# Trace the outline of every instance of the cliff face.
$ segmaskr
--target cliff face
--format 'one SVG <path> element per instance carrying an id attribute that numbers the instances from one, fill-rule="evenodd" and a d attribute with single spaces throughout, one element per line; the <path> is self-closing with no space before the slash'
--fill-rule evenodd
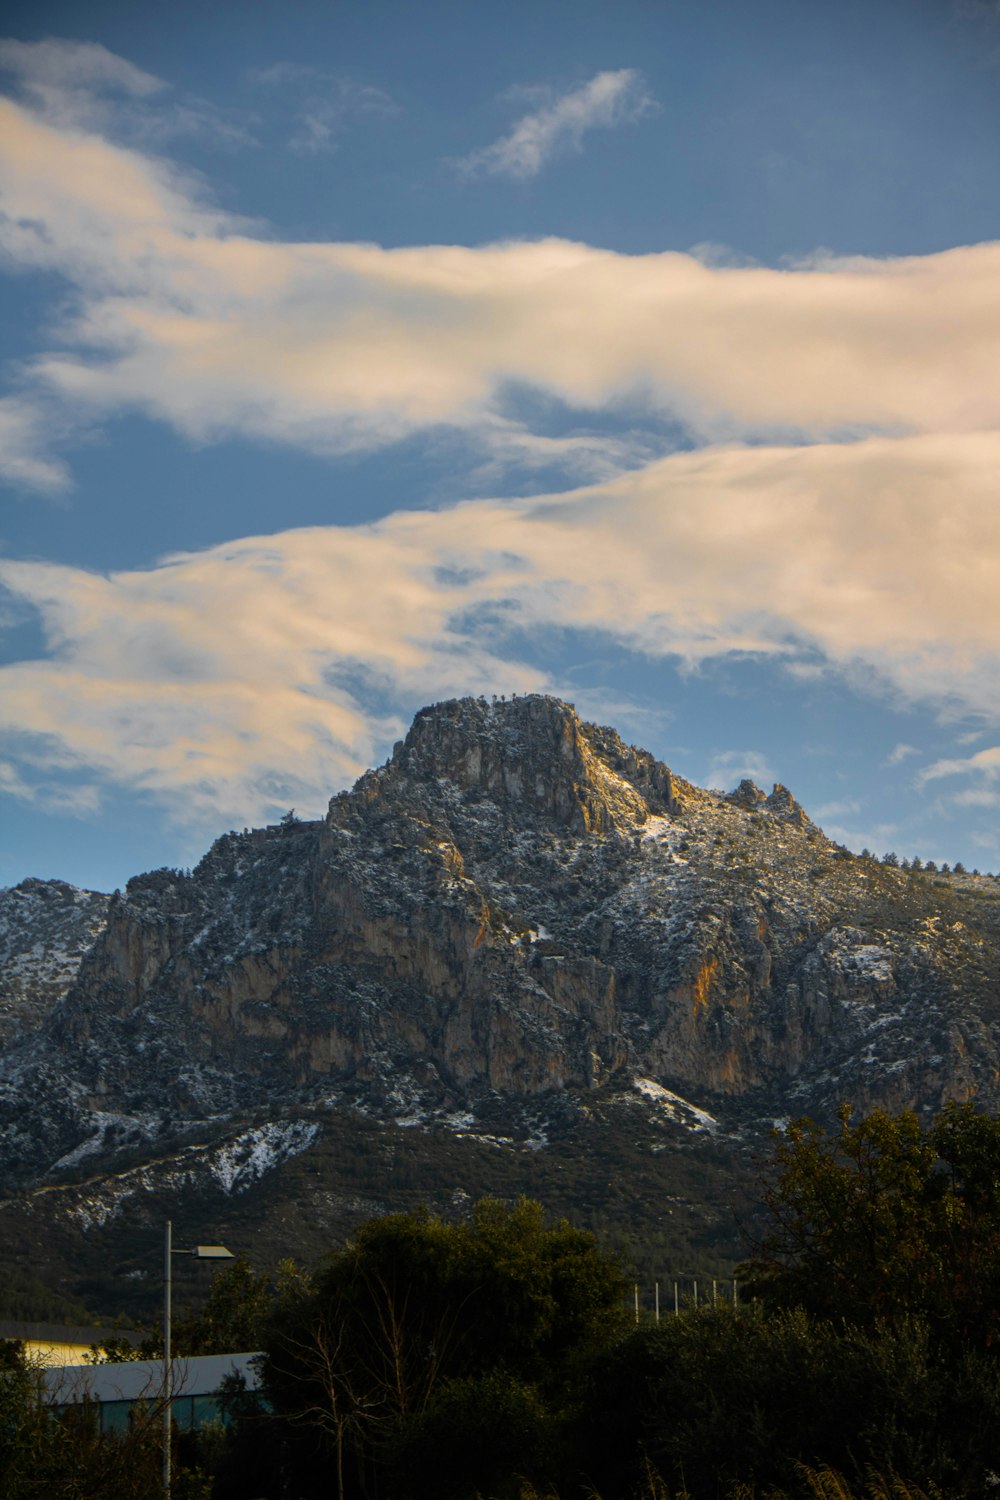
<path id="1" fill-rule="evenodd" d="M 79 889 L 62 881 L 28 878 L 13 888 L 0 891 L 0 1049 L 8 1046 L 43 1021 L 75 980 L 82 958 L 104 928 L 109 899 L 105 894 Z"/>
<path id="2" fill-rule="evenodd" d="M 934 879 L 855 858 L 827 840 L 783 787 L 767 796 L 747 781 L 728 797 L 698 790 L 608 729 L 582 723 L 567 704 L 537 696 L 496 703 L 466 698 L 422 711 L 388 763 L 333 800 L 323 823 L 292 822 L 218 840 L 190 877 L 165 870 L 131 880 L 79 969 L 75 985 L 38 1030 L 7 1053 L 0 1079 L 0 1159 L 9 1181 L 38 1179 L 60 1161 L 153 1139 L 185 1122 L 288 1105 L 351 1106 L 385 1118 L 477 1108 L 496 1095 L 523 1100 L 648 1080 L 697 1100 L 730 1124 L 830 1109 L 837 1101 L 937 1108 L 947 1097 L 973 1097 L 1000 1107 L 1000 882 L 974 877 Z"/>

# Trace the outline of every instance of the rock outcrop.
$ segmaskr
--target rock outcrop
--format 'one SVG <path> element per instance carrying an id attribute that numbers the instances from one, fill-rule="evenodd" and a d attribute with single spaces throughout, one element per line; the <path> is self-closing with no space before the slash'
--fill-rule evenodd
<path id="1" fill-rule="evenodd" d="M 0 891 L 0 1049 L 10 1045 L 27 1032 L 40 1025 L 74 981 L 83 957 L 104 928 L 110 898 L 104 894 L 80 889 L 62 881 L 27 878 L 14 888 Z"/>

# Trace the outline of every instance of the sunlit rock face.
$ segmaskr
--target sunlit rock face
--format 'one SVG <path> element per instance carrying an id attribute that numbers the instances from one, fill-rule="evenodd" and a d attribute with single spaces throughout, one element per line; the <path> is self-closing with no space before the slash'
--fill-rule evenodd
<path id="1" fill-rule="evenodd" d="M 162 870 L 138 877 L 95 916 L 93 939 L 68 993 L 7 1051 L 0 1095 L 0 1162 L 9 1181 L 38 1179 L 90 1139 L 128 1144 L 193 1120 L 338 1098 L 379 1116 L 404 1107 L 465 1108 L 489 1096 L 517 1099 L 622 1085 L 639 1076 L 698 1101 L 733 1123 L 832 1109 L 837 1101 L 935 1108 L 950 1096 L 1000 1104 L 997 975 L 1000 970 L 1000 884 L 982 877 L 934 878 L 856 858 L 826 839 L 783 786 L 768 795 L 747 781 L 729 796 L 697 789 L 609 729 L 582 723 L 570 705 L 546 696 L 457 700 L 423 710 L 388 762 L 333 799 L 323 822 L 290 822 L 218 840 L 191 875 Z"/>

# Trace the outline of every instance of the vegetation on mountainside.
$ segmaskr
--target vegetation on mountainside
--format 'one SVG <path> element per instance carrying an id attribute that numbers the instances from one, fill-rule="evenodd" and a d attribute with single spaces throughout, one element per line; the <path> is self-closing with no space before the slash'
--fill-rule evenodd
<path id="1" fill-rule="evenodd" d="M 547 1210 L 621 1247 L 646 1286 L 690 1270 L 705 1276 L 731 1277 L 742 1248 L 731 1205 L 737 1204 L 741 1221 L 754 1193 L 747 1149 L 671 1123 L 651 1123 L 641 1095 L 595 1089 L 585 1100 L 586 1115 L 574 1102 L 541 1101 L 533 1118 L 513 1122 L 498 1101 L 495 1119 L 486 1116 L 473 1133 L 459 1135 L 445 1128 L 407 1129 L 349 1113 L 316 1115 L 323 1129 L 314 1146 L 246 1190 L 228 1197 L 185 1181 L 182 1196 L 148 1187 L 138 1174 L 136 1192 L 108 1226 L 81 1237 L 78 1226 L 91 1201 L 87 1183 L 50 1189 L 25 1213 L 22 1199 L 0 1204 L 0 1317 L 43 1317 L 43 1313 L 8 1310 L 5 1298 L 19 1265 L 29 1259 L 63 1295 L 101 1312 L 105 1321 L 152 1322 L 157 1316 L 163 1220 L 172 1216 L 179 1244 L 205 1238 L 206 1226 L 235 1252 L 249 1247 L 256 1265 L 276 1264 L 289 1253 L 309 1264 L 372 1217 L 426 1207 L 446 1218 L 461 1217 L 484 1194 L 511 1201 L 522 1193 L 545 1204 Z M 191 1272 L 178 1266 L 177 1306 L 199 1302 L 207 1285 L 204 1271 Z M 500 1148 L 485 1132 L 509 1139 L 516 1125 L 544 1129 L 549 1144 L 537 1151 L 518 1140 Z M 331 1215 L 344 1226 L 335 1237 L 327 1228 Z M 77 1252 L 83 1239 L 89 1259 Z M 58 1197 L 66 1210 L 52 1210 Z"/>
<path id="2" fill-rule="evenodd" d="M 831 1134 L 801 1120 L 777 1136 L 764 1192 L 770 1221 L 741 1271 L 742 1303 L 634 1322 L 626 1264 L 589 1234 L 564 1222 L 550 1223 L 537 1203 L 484 1200 L 458 1223 L 421 1211 L 374 1218 L 308 1274 L 288 1265 L 272 1278 L 239 1261 L 216 1277 L 205 1312 L 178 1326 L 178 1344 L 191 1350 L 262 1347 L 263 1397 L 231 1390 L 229 1428 L 186 1439 L 178 1451 L 185 1500 L 565 1500 L 822 1500 L 979 1500 L 1000 1469 L 1000 1121 L 955 1104 L 924 1128 L 914 1115 L 877 1113 L 855 1123 L 846 1110 Z M 140 1500 L 157 1493 L 148 1431 L 102 1440 L 86 1410 L 56 1421 L 43 1417 L 15 1350 L 0 1378 L 0 1500 L 40 1495 L 34 1472 L 46 1475 L 47 1492 L 99 1499 L 124 1492 L 111 1476 L 131 1441 L 137 1457 L 128 1493 Z"/>

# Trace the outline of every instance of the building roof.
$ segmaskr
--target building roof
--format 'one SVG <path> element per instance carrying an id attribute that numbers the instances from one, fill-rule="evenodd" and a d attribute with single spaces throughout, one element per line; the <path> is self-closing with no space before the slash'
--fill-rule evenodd
<path id="1" fill-rule="evenodd" d="M 93 1345 L 100 1346 L 112 1339 L 123 1340 L 135 1348 L 145 1335 L 135 1330 L 101 1327 L 72 1326 L 24 1321 L 0 1320 L 0 1340 L 15 1339 L 25 1343 L 47 1343 L 89 1347 Z"/>
<path id="2" fill-rule="evenodd" d="M 92 1365 L 65 1366 L 44 1370 L 43 1376 L 48 1398 L 52 1403 L 62 1405 L 87 1398 L 100 1401 L 129 1401 L 160 1397 L 163 1387 L 163 1362 L 159 1360 L 140 1360 Z M 253 1362 L 258 1356 L 251 1351 L 239 1353 L 173 1359 L 173 1397 L 210 1395 L 216 1392 L 225 1378 L 234 1373 L 243 1376 L 248 1389 L 255 1390 L 259 1385 L 259 1376 Z"/>

